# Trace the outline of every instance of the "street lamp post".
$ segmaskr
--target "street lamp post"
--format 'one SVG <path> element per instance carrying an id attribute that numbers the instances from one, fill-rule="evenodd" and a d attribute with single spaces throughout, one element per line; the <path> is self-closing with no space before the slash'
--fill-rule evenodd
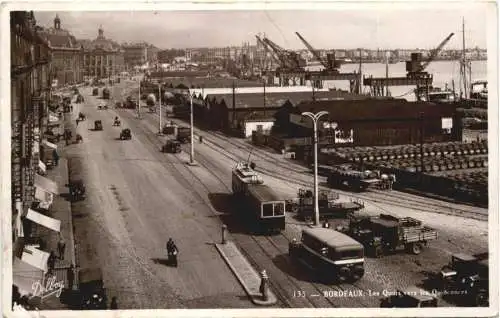
<path id="1" fill-rule="evenodd" d="M 159 134 L 162 135 L 162 108 L 161 91 L 161 85 L 159 82 L 158 86 L 159 96 Z"/>
<path id="2" fill-rule="evenodd" d="M 313 130 L 314 152 L 314 207 L 315 221 L 315 225 L 320 225 L 319 218 L 318 187 L 318 161 L 317 157 L 318 155 L 317 151 L 318 146 L 317 127 L 318 121 L 322 116 L 330 114 L 326 111 L 321 111 L 317 113 L 307 112 L 303 112 L 301 116 L 306 116 L 312 119 L 313 125 Z"/>
<path id="3" fill-rule="evenodd" d="M 190 164 L 194 164 L 194 128 L 193 124 L 194 120 L 193 111 L 193 97 L 191 93 L 192 92 L 189 92 L 190 96 L 190 141 L 191 142 L 190 149 Z"/>

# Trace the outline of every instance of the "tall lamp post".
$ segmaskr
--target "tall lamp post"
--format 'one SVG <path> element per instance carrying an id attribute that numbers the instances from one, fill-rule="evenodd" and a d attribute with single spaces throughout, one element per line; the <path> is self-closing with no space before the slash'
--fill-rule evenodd
<path id="1" fill-rule="evenodd" d="M 159 133 L 157 134 L 161 135 L 163 134 L 162 131 L 162 107 L 161 90 L 161 85 L 159 82 L 158 86 L 159 96 Z"/>
<path id="2" fill-rule="evenodd" d="M 193 111 L 193 97 L 191 92 L 189 92 L 190 98 L 190 137 L 191 141 L 190 150 L 190 164 L 194 164 L 194 128 L 193 124 L 194 120 Z"/>
<path id="3" fill-rule="evenodd" d="M 315 221 L 315 225 L 319 225 L 319 215 L 318 192 L 318 167 L 317 150 L 318 146 L 317 127 L 318 122 L 321 116 L 330 114 L 326 111 L 321 111 L 317 113 L 307 112 L 303 112 L 301 116 L 306 116 L 312 119 L 313 125 L 314 155 L 314 207 Z"/>

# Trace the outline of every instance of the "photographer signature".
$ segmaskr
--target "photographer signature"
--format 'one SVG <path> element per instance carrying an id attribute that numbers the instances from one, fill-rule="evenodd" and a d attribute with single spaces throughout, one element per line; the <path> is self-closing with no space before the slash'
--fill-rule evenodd
<path id="1" fill-rule="evenodd" d="M 59 298 L 64 288 L 64 281 L 56 281 L 56 276 L 52 276 L 46 279 L 42 279 L 42 281 L 35 281 L 32 285 L 33 297 L 41 296 L 40 297 L 44 298 L 54 294 Z"/>

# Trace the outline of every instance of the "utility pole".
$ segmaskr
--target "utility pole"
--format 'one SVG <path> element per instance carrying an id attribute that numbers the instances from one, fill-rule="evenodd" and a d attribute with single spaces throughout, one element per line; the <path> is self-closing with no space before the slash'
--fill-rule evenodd
<path id="1" fill-rule="evenodd" d="M 162 107 L 161 90 L 161 85 L 159 82 L 158 86 L 159 96 L 159 135 L 162 135 Z"/>
<path id="2" fill-rule="evenodd" d="M 386 50 L 386 57 L 385 61 L 386 67 L 386 79 L 385 96 L 388 97 L 389 95 L 389 81 L 388 83 L 389 74 L 388 57 L 388 53 Z"/>
<path id="3" fill-rule="evenodd" d="M 424 113 L 422 112 L 420 112 L 420 136 L 420 161 L 421 171 L 421 175 L 423 175 L 424 171 L 424 154 L 423 150 L 424 136 Z"/>
<path id="4" fill-rule="evenodd" d="M 462 61 L 461 65 L 462 73 L 462 78 L 464 90 L 464 98 L 468 98 L 468 86 L 467 79 L 466 56 L 465 37 L 465 21 L 463 17 L 462 22 L 462 31 L 463 35 L 462 40 L 463 47 L 462 54 Z"/>
<path id="5" fill-rule="evenodd" d="M 138 99 L 138 117 L 140 120 L 141 116 L 141 80 L 139 75 L 139 82 Z"/>
<path id="6" fill-rule="evenodd" d="M 190 164 L 193 165 L 194 163 L 194 125 L 193 106 L 193 97 L 190 91 L 189 90 L 190 98 L 190 127 L 191 125 L 190 134 L 190 143 L 191 141 L 190 150 Z"/>

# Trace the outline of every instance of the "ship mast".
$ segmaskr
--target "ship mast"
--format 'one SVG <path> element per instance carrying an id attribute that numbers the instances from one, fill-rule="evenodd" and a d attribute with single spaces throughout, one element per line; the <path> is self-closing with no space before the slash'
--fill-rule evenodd
<path id="1" fill-rule="evenodd" d="M 467 67 L 466 55 L 465 38 L 465 22 L 463 17 L 462 24 L 462 31 L 463 35 L 462 42 L 463 46 L 462 51 L 461 72 L 463 86 L 464 90 L 464 94 L 463 98 L 468 98 Z"/>

